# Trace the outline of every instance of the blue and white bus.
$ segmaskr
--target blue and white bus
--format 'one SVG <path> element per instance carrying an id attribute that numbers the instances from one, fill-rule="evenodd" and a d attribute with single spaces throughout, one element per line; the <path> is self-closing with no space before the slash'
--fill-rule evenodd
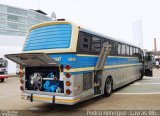
<path id="1" fill-rule="evenodd" d="M 20 82 L 22 84 L 20 88 L 22 91 L 22 98 L 27 100 L 34 101 L 38 101 L 59 104 L 65 104 L 72 105 L 85 100 L 98 96 L 102 95 L 107 96 L 111 95 L 112 91 L 120 87 L 125 85 L 138 79 L 142 79 L 144 74 L 143 53 L 141 49 L 136 46 L 127 43 L 119 40 L 90 31 L 83 28 L 70 22 L 63 20 L 58 20 L 56 21 L 43 23 L 33 26 L 28 32 L 25 43 L 24 42 L 23 52 L 19 54 L 12 54 L 6 55 L 7 58 L 15 62 L 20 65 L 21 72 L 19 73 L 21 77 Z M 101 61 L 101 66 L 96 65 Z M 106 53 L 105 48 L 108 48 Z"/>

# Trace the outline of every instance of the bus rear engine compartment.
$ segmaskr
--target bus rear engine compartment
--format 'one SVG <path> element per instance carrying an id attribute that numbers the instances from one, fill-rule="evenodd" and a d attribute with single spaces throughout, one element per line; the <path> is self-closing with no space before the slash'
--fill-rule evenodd
<path id="1" fill-rule="evenodd" d="M 26 74 L 25 72 L 25 79 L 26 81 L 25 86 L 26 90 L 40 91 L 47 92 L 60 93 L 64 93 L 64 88 L 63 81 L 60 80 L 60 74 L 59 67 L 26 67 L 25 70 Z"/>

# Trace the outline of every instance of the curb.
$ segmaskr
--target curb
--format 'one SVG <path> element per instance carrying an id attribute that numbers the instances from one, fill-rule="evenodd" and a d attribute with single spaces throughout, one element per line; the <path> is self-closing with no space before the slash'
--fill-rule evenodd
<path id="1" fill-rule="evenodd" d="M 6 75 L 9 77 L 18 77 L 18 75 L 14 74 L 10 74 L 12 75 Z"/>

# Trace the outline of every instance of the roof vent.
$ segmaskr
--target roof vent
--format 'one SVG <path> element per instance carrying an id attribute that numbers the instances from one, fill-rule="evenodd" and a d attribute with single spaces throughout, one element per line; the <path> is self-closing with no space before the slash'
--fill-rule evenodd
<path id="1" fill-rule="evenodd" d="M 65 21 L 65 19 L 57 19 L 57 21 Z"/>

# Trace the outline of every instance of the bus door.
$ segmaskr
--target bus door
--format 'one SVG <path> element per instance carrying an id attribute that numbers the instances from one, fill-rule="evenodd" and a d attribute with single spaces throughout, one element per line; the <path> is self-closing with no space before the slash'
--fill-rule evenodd
<path id="1" fill-rule="evenodd" d="M 146 52 L 145 56 L 144 57 L 144 69 L 145 71 L 144 76 L 153 76 L 153 61 L 152 54 L 150 52 Z"/>

